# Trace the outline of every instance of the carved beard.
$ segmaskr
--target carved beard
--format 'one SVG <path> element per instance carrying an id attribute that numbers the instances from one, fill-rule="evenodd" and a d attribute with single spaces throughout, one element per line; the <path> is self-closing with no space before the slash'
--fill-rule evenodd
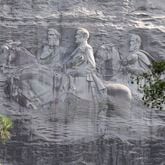
<path id="1" fill-rule="evenodd" d="M 140 46 L 137 42 L 135 46 L 135 43 L 134 45 L 130 45 L 129 51 L 131 52 L 135 52 L 139 50 L 140 48 Z"/>
<path id="2" fill-rule="evenodd" d="M 51 39 L 49 39 L 48 44 L 51 46 L 59 46 L 59 40 Z"/>

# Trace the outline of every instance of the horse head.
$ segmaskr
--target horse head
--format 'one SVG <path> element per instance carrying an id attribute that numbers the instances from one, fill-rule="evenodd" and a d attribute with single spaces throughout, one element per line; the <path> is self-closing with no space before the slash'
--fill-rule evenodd
<path id="1" fill-rule="evenodd" d="M 7 41 L 2 47 L 3 56 L 6 58 L 5 62 L 6 60 L 5 64 L 9 66 L 11 66 L 9 65 L 19 67 L 21 66 L 35 64 L 37 63 L 37 60 L 35 56 L 30 53 L 27 49 L 21 46 L 21 42 L 16 42 L 9 40 L 11 41 Z"/>

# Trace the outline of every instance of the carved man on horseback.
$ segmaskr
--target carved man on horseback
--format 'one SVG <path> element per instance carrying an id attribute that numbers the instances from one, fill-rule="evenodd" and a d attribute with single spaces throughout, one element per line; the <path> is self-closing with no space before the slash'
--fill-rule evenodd
<path id="1" fill-rule="evenodd" d="M 71 76 L 70 77 L 73 81 L 73 79 L 77 80 L 73 82 L 73 85 L 77 91 L 81 90 L 81 94 L 79 91 L 79 94 L 83 97 L 87 99 L 90 94 L 90 92 L 94 92 L 92 88 L 96 88 L 94 89 L 98 91 L 96 92 L 104 92 L 104 91 L 106 88 L 101 80 L 96 75 L 96 66 L 95 59 L 93 53 L 93 49 L 88 43 L 89 33 L 86 29 L 82 28 L 81 28 L 77 30 L 76 37 L 75 35 L 77 47 L 70 56 L 70 57 L 66 64 L 67 66 L 67 74 Z M 86 91 L 84 90 L 88 90 L 87 94 L 83 96 L 81 95 Z M 82 86 L 83 90 L 80 89 Z M 88 97 L 87 95 L 88 93 Z"/>
<path id="2" fill-rule="evenodd" d="M 75 95 L 76 95 L 81 98 L 87 100 L 91 100 L 95 99 L 93 97 L 97 98 L 97 101 L 102 102 L 100 101 L 107 100 L 107 102 L 118 106 L 119 110 L 119 114 L 121 111 L 121 109 L 125 109 L 127 111 L 130 107 L 131 93 L 128 87 L 125 86 L 121 84 L 114 83 L 109 81 L 105 81 L 101 79 L 97 76 L 96 69 L 96 65 L 92 47 L 88 44 L 89 33 L 86 29 L 82 28 L 81 28 L 77 30 L 76 37 L 77 48 L 74 50 L 66 64 L 67 66 L 67 75 L 69 75 L 70 81 L 75 91 Z"/>

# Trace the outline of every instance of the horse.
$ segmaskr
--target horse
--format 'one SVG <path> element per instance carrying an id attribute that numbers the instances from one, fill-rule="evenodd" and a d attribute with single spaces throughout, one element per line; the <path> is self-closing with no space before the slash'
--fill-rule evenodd
<path id="1" fill-rule="evenodd" d="M 114 83 L 116 82 L 102 80 L 100 79 L 105 87 L 104 92 L 100 91 L 95 83 L 96 82 L 87 82 L 86 77 L 74 77 L 65 73 L 67 74 L 63 74 L 62 80 L 63 88 L 64 86 L 66 90 L 65 91 L 73 95 L 74 95 L 80 99 L 96 103 L 97 104 L 102 104 L 107 105 L 107 114 L 109 110 L 113 110 L 116 114 L 126 118 L 130 116 L 131 103 L 132 97 L 131 90 L 125 85 L 118 83 Z"/>
<path id="2" fill-rule="evenodd" d="M 2 48 L 5 49 L 5 54 L 1 54 L 6 57 L 5 63 L 3 67 L 3 72 L 7 78 L 6 83 L 5 89 L 4 90 L 7 96 L 8 96 L 18 103 L 20 105 L 24 107 L 31 107 L 32 109 L 36 109 L 37 107 L 47 103 L 53 101 L 55 96 L 54 95 L 55 91 L 58 92 L 57 85 L 58 87 L 60 83 L 60 79 L 55 72 L 51 69 L 38 63 L 38 62 L 35 56 L 31 54 L 28 50 L 18 45 L 13 45 L 16 43 L 11 43 L 8 45 L 3 45 Z"/>
<path id="3" fill-rule="evenodd" d="M 57 98 L 58 99 L 64 101 L 69 93 L 83 100 L 90 101 L 94 101 L 104 103 L 111 107 L 110 109 L 114 109 L 115 112 L 120 115 L 125 116 L 129 113 L 132 98 L 130 89 L 127 86 L 120 84 L 108 81 L 101 80 L 105 87 L 105 95 L 103 96 L 100 95 L 95 83 L 87 83 L 86 79 L 83 77 L 76 78 L 76 79 L 67 73 L 63 72 L 59 73 L 56 72 L 52 69 L 42 65 L 38 64 L 36 57 L 31 54 L 28 50 L 22 47 L 18 47 L 8 49 L 8 55 L 7 64 L 16 68 L 10 77 L 6 82 L 6 86 L 5 91 L 6 94 L 11 96 L 13 100 L 20 104 L 20 105 L 25 107 L 34 109 L 38 107 L 51 102 L 55 102 Z"/>

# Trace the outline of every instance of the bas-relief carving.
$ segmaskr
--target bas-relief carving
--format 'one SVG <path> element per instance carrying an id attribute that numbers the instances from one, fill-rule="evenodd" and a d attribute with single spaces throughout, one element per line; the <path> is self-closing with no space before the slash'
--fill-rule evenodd
<path id="1" fill-rule="evenodd" d="M 93 96 L 94 92 L 95 94 L 97 93 L 92 90 L 96 90 L 96 89 L 93 88 L 97 88 L 97 92 L 104 93 L 105 88 L 106 88 L 102 81 L 96 75 L 96 64 L 94 56 L 92 47 L 89 45 L 87 41 L 89 37 L 89 32 L 85 29 L 82 28 L 77 30 L 75 38 L 76 39 L 75 42 L 77 43 L 77 47 L 72 53 L 70 56 L 70 59 L 66 62 L 67 74 L 70 78 L 71 83 L 72 81 L 73 89 L 77 90 L 75 92 L 81 97 L 85 99 L 89 98 L 90 99 L 92 99 L 87 96 L 89 96 L 91 93 Z"/>
<path id="2" fill-rule="evenodd" d="M 126 58 L 121 60 L 122 72 L 121 76 L 122 78 L 123 83 L 127 85 L 131 89 L 133 96 L 139 98 L 139 99 L 142 98 L 142 94 L 138 88 L 138 85 L 133 81 L 134 77 L 140 75 L 144 73 L 150 72 L 150 69 L 152 65 L 152 61 L 154 61 L 154 60 L 150 54 L 145 51 L 140 49 L 142 44 L 140 36 L 136 34 L 131 34 L 129 38 L 129 50 L 128 55 Z M 132 83 L 133 82 L 135 83 Z"/>
<path id="3" fill-rule="evenodd" d="M 119 52 L 117 47 L 111 44 L 104 44 L 100 46 L 94 58 L 93 48 L 88 44 L 89 32 L 83 28 L 78 29 L 75 36 L 75 42 L 77 46 L 73 52 L 65 59 L 63 59 L 64 50 L 60 45 L 60 38 L 61 36 L 57 30 L 50 28 L 48 31 L 48 44 L 43 46 L 39 52 L 37 58 L 24 48 L 22 47 L 20 42 L 9 41 L 2 46 L 1 60 L 2 61 L 1 73 L 7 79 L 6 81 L 8 85 L 5 89 L 6 93 L 10 94 L 15 101 L 26 107 L 31 106 L 33 109 L 51 102 L 55 102 L 56 99 L 60 100 L 61 95 L 66 97 L 69 92 L 81 99 L 99 102 L 106 100 L 111 103 L 117 102 L 118 106 L 126 104 L 127 110 L 130 104 L 131 96 L 130 90 L 124 84 L 129 85 L 130 75 L 136 75 L 150 71 L 151 62 L 152 58 L 148 53 L 140 49 L 141 45 L 141 39 L 138 35 L 132 34 L 130 38 L 129 46 L 129 54 L 123 59 Z M 120 110 L 118 114 L 122 114 Z M 118 81 L 122 84 L 117 84 Z M 112 81 L 105 81 L 109 79 Z"/>
<path id="4" fill-rule="evenodd" d="M 55 29 L 51 28 L 48 29 L 48 35 L 47 33 L 48 39 L 48 44 L 43 46 L 39 52 L 38 53 L 38 59 L 39 63 L 55 70 L 59 70 L 61 67 L 62 54 L 64 54 L 64 48 L 61 48 L 60 45 L 60 40 L 61 36 L 59 32 Z"/>
<path id="5" fill-rule="evenodd" d="M 5 57 L 5 62 L 2 67 L 2 74 L 6 76 L 6 82 L 5 93 L 15 101 L 19 103 L 21 105 L 27 107 L 37 108 L 37 107 L 52 101 L 54 98 L 53 91 L 52 93 L 54 87 L 54 90 L 60 84 L 59 79 L 60 79 L 56 73 L 57 72 L 53 72 L 54 67 L 53 69 L 48 66 L 44 66 L 38 63 L 36 57 L 32 55 L 29 51 L 19 45 L 22 43 L 18 43 L 10 41 L 9 42 L 3 45 L 2 48 L 3 52 L 1 57 Z M 53 83 L 57 84 L 53 87 Z"/>
<path id="6" fill-rule="evenodd" d="M 150 70 L 151 64 L 152 66 L 151 60 L 153 60 L 153 58 L 146 52 L 140 49 L 141 45 L 141 40 L 140 36 L 136 35 L 137 34 L 132 34 L 131 36 L 130 34 L 130 39 L 129 46 L 130 44 L 129 50 L 129 54 L 126 58 L 126 59 L 122 61 L 122 65 L 125 66 L 125 70 L 130 73 L 136 75 L 142 74 L 146 72 L 149 72 Z"/>
<path id="7" fill-rule="evenodd" d="M 121 110 L 120 108 L 129 110 L 130 106 L 131 94 L 130 90 L 125 86 L 121 84 L 117 84 L 112 82 L 106 81 L 105 81 L 98 76 L 96 70 L 96 64 L 94 56 L 92 47 L 88 44 L 89 33 L 86 29 L 82 28 L 77 30 L 75 38 L 75 42 L 77 43 L 77 47 L 70 56 L 68 60 L 65 65 L 66 65 L 67 74 L 69 77 L 71 85 L 75 91 L 75 95 L 83 99 L 90 100 L 95 99 L 99 102 L 102 102 L 102 99 L 107 100 L 105 101 L 109 104 L 117 104 L 118 108 Z M 121 111 L 118 114 L 124 115 Z M 113 51 L 116 52 L 115 48 L 113 48 Z M 118 100 L 117 102 L 115 101 Z"/>
<path id="8" fill-rule="evenodd" d="M 103 79 L 109 79 L 115 82 L 119 82 L 124 84 L 130 87 L 132 87 L 133 86 L 129 83 L 132 81 L 131 77 L 139 75 L 150 71 L 150 68 L 154 60 L 150 54 L 145 51 L 140 49 L 141 47 L 141 39 L 139 35 L 135 34 L 131 34 L 129 40 L 129 45 L 128 56 L 124 55 L 124 57 L 119 53 L 118 49 L 120 49 L 112 45 L 108 44 L 103 44 L 98 50 L 96 54 L 96 60 L 97 64 L 98 72 L 102 75 Z"/>

